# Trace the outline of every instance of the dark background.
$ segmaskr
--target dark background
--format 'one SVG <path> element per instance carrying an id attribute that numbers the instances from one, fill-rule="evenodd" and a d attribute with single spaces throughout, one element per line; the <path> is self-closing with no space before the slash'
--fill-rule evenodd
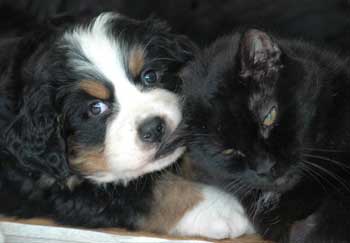
<path id="1" fill-rule="evenodd" d="M 75 15 L 82 13 L 97 13 L 103 11 L 115 10 L 134 18 L 143 19 L 152 14 L 168 21 L 176 32 L 185 34 L 201 45 L 205 45 L 222 35 L 231 32 L 238 27 L 261 27 L 267 30 L 275 32 L 283 36 L 290 36 L 302 39 L 307 39 L 318 43 L 323 46 L 330 46 L 342 53 L 350 53 L 350 0 L 15 0 L 0 0 L 0 4 L 8 4 L 25 11 L 43 21 L 48 18 L 66 14 Z"/>

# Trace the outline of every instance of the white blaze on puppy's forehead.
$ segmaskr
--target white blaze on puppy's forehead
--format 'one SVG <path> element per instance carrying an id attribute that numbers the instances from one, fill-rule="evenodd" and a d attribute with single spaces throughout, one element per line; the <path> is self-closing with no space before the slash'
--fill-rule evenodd
<path id="1" fill-rule="evenodd" d="M 119 41 L 111 34 L 111 21 L 120 17 L 116 14 L 106 13 L 107 14 L 102 14 L 98 17 L 88 26 L 80 26 L 65 35 L 65 39 L 67 40 L 75 46 L 77 46 L 82 53 L 81 54 L 89 61 L 84 63 L 84 67 L 75 66 L 73 67 L 79 70 L 84 69 L 91 69 L 101 75 L 105 78 L 112 82 L 118 82 L 118 88 L 124 84 L 127 77 L 123 65 L 123 57 L 120 39 Z M 78 60 L 72 60 L 75 62 Z"/>
<path id="2" fill-rule="evenodd" d="M 128 101 L 132 100 L 140 94 L 140 90 L 133 84 L 132 84 L 128 78 L 124 63 L 124 55 L 126 55 L 127 50 L 123 49 L 123 40 L 112 35 L 111 30 L 111 21 L 121 17 L 120 15 L 111 13 L 104 13 L 98 17 L 87 27 L 79 27 L 75 29 L 70 33 L 66 35 L 66 39 L 78 46 L 84 56 L 88 59 L 89 63 L 85 63 L 84 67 L 74 66 L 78 69 L 89 69 L 94 71 L 101 75 L 113 84 L 115 91 L 115 95 L 118 99 L 118 103 L 122 103 L 123 100 Z"/>
<path id="3" fill-rule="evenodd" d="M 166 123 L 168 132 L 174 131 L 182 119 L 182 114 L 179 99 L 177 95 L 164 89 L 158 88 L 143 90 L 141 86 L 135 85 L 134 81 L 129 79 L 128 74 L 128 65 L 124 64 L 133 49 L 125 48 L 125 41 L 119 36 L 114 36 L 111 31 L 112 25 L 112 20 L 118 21 L 119 15 L 111 14 L 103 14 L 98 17 L 88 26 L 81 26 L 74 29 L 73 31 L 67 32 L 64 38 L 70 46 L 72 52 L 70 61 L 75 69 L 80 72 L 91 73 L 101 76 L 111 83 L 114 89 L 114 95 L 118 112 L 108 120 L 105 143 L 105 154 L 109 169 L 108 173 L 104 171 L 90 176 L 90 178 L 100 182 L 107 182 L 113 180 L 118 180 L 127 181 L 147 173 L 161 169 L 175 161 L 182 153 L 184 149 L 178 149 L 164 158 L 164 157 L 154 162 L 154 158 L 157 151 L 156 147 L 150 148 L 141 142 L 137 133 L 138 127 L 145 119 L 153 117 L 161 117 Z M 124 34 L 131 30 L 126 29 Z M 134 43 L 140 48 L 139 43 Z M 80 52 L 76 55 L 74 51 Z M 144 50 L 145 55 L 148 50 Z"/>

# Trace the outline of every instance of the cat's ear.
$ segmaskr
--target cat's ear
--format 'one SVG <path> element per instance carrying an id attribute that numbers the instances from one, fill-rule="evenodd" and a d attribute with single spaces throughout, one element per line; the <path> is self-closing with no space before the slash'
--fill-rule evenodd
<path id="1" fill-rule="evenodd" d="M 276 85 L 281 75 L 282 63 L 282 52 L 276 41 L 266 33 L 255 29 L 252 29 L 243 34 L 240 44 L 239 56 L 240 66 L 240 78 L 248 87 L 250 92 L 249 107 L 259 122 L 261 129 L 261 134 L 264 138 L 268 137 L 270 132 L 278 118 L 278 106 L 275 95 L 276 95 Z"/>
<path id="2" fill-rule="evenodd" d="M 266 33 L 262 31 L 255 29 L 250 29 L 243 34 L 241 39 L 240 46 L 239 54 L 240 64 L 240 74 L 241 78 L 253 80 L 253 82 L 265 82 L 278 73 L 282 66 L 282 60 L 281 62 L 282 53 L 281 49 L 275 41 Z"/>

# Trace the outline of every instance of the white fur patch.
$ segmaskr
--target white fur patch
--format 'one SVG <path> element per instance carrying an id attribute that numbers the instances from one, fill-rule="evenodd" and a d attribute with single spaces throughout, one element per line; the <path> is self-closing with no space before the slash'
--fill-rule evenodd
<path id="1" fill-rule="evenodd" d="M 152 117 L 160 117 L 165 120 L 167 127 L 170 132 L 174 131 L 182 119 L 181 106 L 177 95 L 164 89 L 157 88 L 145 91 L 129 80 L 123 62 L 126 50 L 123 49 L 123 40 L 113 37 L 109 30 L 111 20 L 119 18 L 119 16 L 114 14 L 101 14 L 88 28 L 84 27 L 79 27 L 67 33 L 64 38 L 69 43 L 81 51 L 88 60 L 87 62 L 80 58 L 74 58 L 74 54 L 72 54 L 72 62 L 77 71 L 87 72 L 93 70 L 104 77 L 113 85 L 116 99 L 115 107 L 119 110 L 108 122 L 105 144 L 105 153 L 109 168 L 108 172 L 100 173 L 90 176 L 90 179 L 99 182 L 121 181 L 126 183 L 130 180 L 150 172 L 160 170 L 177 160 L 184 150 L 184 148 L 179 148 L 171 154 L 164 158 L 154 161 L 154 157 L 157 151 L 155 147 L 146 146 L 139 138 L 137 132 L 138 126 L 145 120 Z"/>
<path id="2" fill-rule="evenodd" d="M 5 243 L 5 237 L 1 229 L 0 231 L 0 243 Z"/>
<path id="3" fill-rule="evenodd" d="M 255 232 L 243 208 L 237 199 L 229 194 L 210 186 L 200 185 L 204 200 L 184 215 L 184 217 L 180 220 L 171 233 L 173 234 L 187 236 L 198 236 L 217 239 L 235 238 L 245 234 L 251 234 Z"/>

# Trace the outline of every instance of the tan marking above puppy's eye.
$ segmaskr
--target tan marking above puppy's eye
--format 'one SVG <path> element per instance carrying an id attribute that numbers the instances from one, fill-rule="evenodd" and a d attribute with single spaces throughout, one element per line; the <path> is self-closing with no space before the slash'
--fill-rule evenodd
<path id="1" fill-rule="evenodd" d="M 144 66 L 145 60 L 145 58 L 144 49 L 140 47 L 134 47 L 130 52 L 130 54 L 128 64 L 129 70 L 134 79 L 135 78 L 141 73 L 141 72 Z"/>
<path id="2" fill-rule="evenodd" d="M 275 124 L 277 116 L 277 109 L 276 107 L 272 107 L 268 113 L 265 117 L 263 123 L 263 124 L 265 127 L 269 127 Z"/>
<path id="3" fill-rule="evenodd" d="M 100 81 L 94 80 L 82 80 L 79 85 L 81 89 L 87 93 L 88 94 L 92 96 L 102 100 L 106 100 L 110 98 L 111 94 L 109 89 L 102 83 Z"/>

